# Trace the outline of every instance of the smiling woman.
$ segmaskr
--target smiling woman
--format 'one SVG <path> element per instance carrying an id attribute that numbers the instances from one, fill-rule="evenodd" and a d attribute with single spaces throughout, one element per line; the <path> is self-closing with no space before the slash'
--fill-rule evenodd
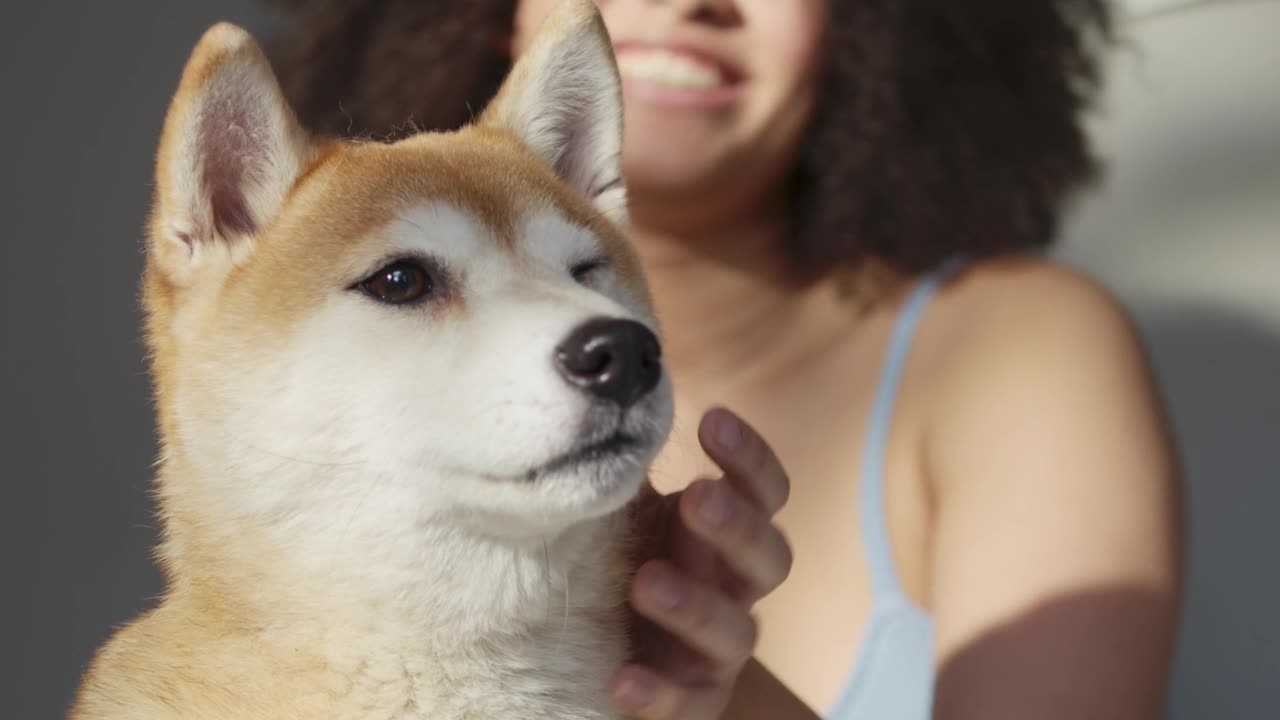
<path id="1" fill-rule="evenodd" d="M 676 402 L 675 434 L 657 461 L 653 482 L 666 491 L 689 490 L 663 501 L 671 550 L 649 548 L 632 586 L 632 605 L 663 632 L 641 634 L 638 661 L 614 678 L 617 700 L 639 718 L 716 718 L 728 703 L 734 718 L 1158 718 L 1179 602 L 1181 527 L 1177 475 L 1158 394 L 1125 311 L 1092 281 L 1027 255 L 1053 241 L 1064 202 L 1093 176 L 1095 165 L 1079 122 L 1097 81 L 1093 51 L 1107 37 L 1108 15 L 1101 0 L 597 0 L 618 57 L 626 123 L 621 155 L 630 219 L 628 230 L 651 284 Z M 332 134 L 400 135 L 458 124 L 480 108 L 555 0 L 280 0 L 297 13 L 277 44 L 277 64 L 306 124 Z M 742 665 L 752 646 L 763 664 Z M 722 404 L 750 420 L 749 427 L 722 410 Z"/>

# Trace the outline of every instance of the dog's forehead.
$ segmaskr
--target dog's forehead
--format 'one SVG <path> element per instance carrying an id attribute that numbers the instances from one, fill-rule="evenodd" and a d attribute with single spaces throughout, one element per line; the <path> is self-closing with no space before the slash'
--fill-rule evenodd
<path id="1" fill-rule="evenodd" d="M 639 259 L 622 230 L 594 210 L 589 203 L 558 182 L 554 174 L 508 135 L 494 132 L 468 131 L 424 136 L 395 144 L 331 142 L 319 150 L 316 159 L 294 188 L 258 252 L 228 279 L 232 294 L 257 309 L 251 314 L 281 328 L 310 311 L 334 280 L 354 280 L 353 273 L 370 271 L 371 264 L 388 259 L 389 245 L 405 245 L 405 234 L 429 243 L 444 241 L 456 248 L 458 240 L 489 243 L 500 252 L 526 252 L 548 233 L 573 233 L 579 240 L 586 234 L 609 259 L 634 298 L 647 308 L 650 300 Z M 413 232 L 423 210 L 442 209 L 434 217 L 448 221 L 436 229 L 450 232 L 449 237 Z"/>
<path id="2" fill-rule="evenodd" d="M 520 237 L 530 216 L 554 214 L 597 235 L 618 235 L 616 230 L 554 180 L 554 175 L 505 134 L 473 130 L 446 134 L 424 134 L 393 145 L 335 143 L 324 149 L 295 189 L 284 218 L 284 227 L 303 230 L 296 225 L 323 226 L 319 233 L 313 229 L 295 234 L 302 240 L 314 242 L 316 235 L 348 239 L 364 236 L 400 218 L 410 207 L 447 206 L 466 214 L 492 240 L 510 246 Z"/>
<path id="3" fill-rule="evenodd" d="M 590 204 L 560 183 L 552 172 L 508 134 L 478 128 L 445 134 L 424 134 L 395 144 L 331 142 L 318 152 L 317 157 L 295 187 L 266 244 L 274 246 L 269 263 L 286 262 L 313 274 L 331 272 L 336 268 L 370 261 L 361 255 L 377 251 L 378 240 L 388 237 L 385 229 L 414 218 L 414 211 L 423 208 L 448 208 L 464 216 L 475 230 L 474 241 L 494 243 L 499 250 L 513 250 L 524 240 L 557 225 L 565 231 L 583 232 L 598 242 L 600 251 L 610 257 L 628 283 L 644 296 L 644 281 L 637 257 L 622 230 L 594 210 Z"/>

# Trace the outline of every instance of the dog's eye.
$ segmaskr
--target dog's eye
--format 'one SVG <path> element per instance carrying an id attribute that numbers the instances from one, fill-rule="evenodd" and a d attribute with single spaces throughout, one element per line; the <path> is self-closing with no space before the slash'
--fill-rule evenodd
<path id="1" fill-rule="evenodd" d="M 435 288 L 435 283 L 430 272 L 419 262 L 411 260 L 398 260 L 383 267 L 358 284 L 359 289 L 374 299 L 387 304 L 400 305 L 413 303 L 431 295 Z"/>
<path id="2" fill-rule="evenodd" d="M 605 258 L 595 258 L 577 263 L 570 268 L 570 272 L 574 280 L 581 284 L 586 284 L 592 274 L 607 266 L 608 262 Z"/>

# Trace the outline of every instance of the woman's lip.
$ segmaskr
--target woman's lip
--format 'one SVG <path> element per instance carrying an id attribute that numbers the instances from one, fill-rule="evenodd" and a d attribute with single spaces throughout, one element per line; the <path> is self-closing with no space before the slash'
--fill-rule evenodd
<path id="1" fill-rule="evenodd" d="M 719 72 L 724 85 L 736 85 L 744 79 L 741 69 L 710 51 L 685 44 L 673 43 L 623 41 L 614 44 L 615 55 L 621 56 L 631 52 L 659 51 L 684 56 L 693 61 L 712 68 Z"/>
<path id="2" fill-rule="evenodd" d="M 630 52 L 640 53 L 657 51 L 680 55 L 718 71 L 722 84 L 713 88 L 678 87 L 641 77 L 622 75 L 623 91 L 626 97 L 646 103 L 673 108 L 695 108 L 708 109 L 725 107 L 735 102 L 742 94 L 743 76 L 740 70 L 707 51 L 685 45 L 665 43 L 620 42 L 615 47 L 615 53 L 620 57 Z"/>
<path id="3" fill-rule="evenodd" d="M 727 85 L 711 89 L 680 88 L 639 78 L 631 78 L 623 77 L 622 84 L 624 96 L 637 101 L 674 108 L 707 109 L 723 108 L 734 103 L 741 94 L 741 84 Z"/>

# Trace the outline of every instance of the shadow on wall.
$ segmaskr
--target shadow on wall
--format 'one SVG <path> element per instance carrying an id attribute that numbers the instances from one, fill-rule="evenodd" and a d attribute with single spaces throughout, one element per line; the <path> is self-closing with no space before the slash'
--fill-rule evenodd
<path id="1" fill-rule="evenodd" d="M 1280 472 L 1280 331 L 1245 316 L 1214 308 L 1134 303 L 1135 314 L 1152 352 L 1182 449 L 1188 493 L 1190 547 L 1186 600 L 1168 716 L 1169 720 L 1200 720 L 1208 718 L 1247 720 L 1277 717 L 1276 684 L 1280 677 Z"/>

